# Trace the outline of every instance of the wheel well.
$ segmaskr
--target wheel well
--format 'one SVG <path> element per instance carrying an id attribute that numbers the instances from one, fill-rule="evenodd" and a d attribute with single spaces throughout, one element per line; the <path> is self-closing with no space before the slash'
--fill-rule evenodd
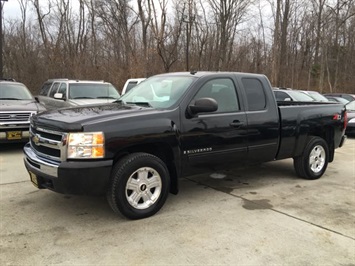
<path id="1" fill-rule="evenodd" d="M 170 186 L 170 192 L 174 194 L 178 194 L 178 177 L 175 159 L 172 147 L 166 143 L 152 143 L 148 144 L 133 146 L 129 147 L 117 153 L 114 158 L 114 165 L 118 161 L 123 157 L 129 154 L 137 152 L 142 152 L 151 154 L 161 159 L 166 165 L 169 171 L 171 183 Z"/>
<path id="2" fill-rule="evenodd" d="M 328 162 L 332 162 L 334 159 L 334 151 L 335 153 L 334 144 L 334 129 L 330 127 L 325 127 L 318 130 L 312 134 L 310 135 L 315 136 L 317 136 L 325 140 L 328 145 L 329 151 L 329 158 Z"/>

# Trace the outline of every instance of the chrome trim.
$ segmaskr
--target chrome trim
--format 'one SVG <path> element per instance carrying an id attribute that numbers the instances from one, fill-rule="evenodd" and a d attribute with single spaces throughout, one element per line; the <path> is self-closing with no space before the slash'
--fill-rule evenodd
<path id="1" fill-rule="evenodd" d="M 41 152 L 36 150 L 34 146 L 33 149 L 35 153 L 41 156 L 52 160 L 56 160 L 65 161 L 67 158 L 67 140 L 67 133 L 64 133 L 56 131 L 48 130 L 41 128 L 34 128 L 38 131 L 42 132 L 56 135 L 61 136 L 61 140 L 55 140 L 44 137 L 39 133 L 34 133 L 30 127 L 30 134 L 31 144 L 32 146 L 32 141 L 35 146 L 42 146 L 53 149 L 58 150 L 59 150 L 60 154 L 60 157 L 52 156 Z"/>
<path id="2" fill-rule="evenodd" d="M 32 168 L 37 170 L 44 174 L 54 177 L 58 177 L 58 171 L 59 163 L 46 161 L 37 156 L 37 155 L 28 144 L 24 147 L 25 158 L 24 158 L 29 168 Z M 32 164 L 36 164 L 40 167 L 38 168 L 36 167 Z"/>
<path id="3" fill-rule="evenodd" d="M 28 121 L 11 121 L 7 122 L 0 122 L 0 126 L 16 125 L 18 124 L 21 125 L 28 125 L 29 127 L 30 122 Z"/>
<path id="4" fill-rule="evenodd" d="M 34 127 L 37 131 L 41 131 L 47 133 L 58 135 L 63 135 L 63 132 L 56 131 L 45 129 L 38 127 Z"/>
<path id="5" fill-rule="evenodd" d="M 36 114 L 38 112 L 36 111 L 0 111 L 0 114 L 14 113 L 19 114 L 25 114 L 29 113 L 32 114 L 32 113 Z"/>

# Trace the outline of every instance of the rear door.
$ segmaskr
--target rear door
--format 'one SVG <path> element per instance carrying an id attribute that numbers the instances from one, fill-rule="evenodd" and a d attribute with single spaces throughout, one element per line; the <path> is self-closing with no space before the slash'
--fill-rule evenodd
<path id="1" fill-rule="evenodd" d="M 228 76 L 208 79 L 199 87 L 191 102 L 197 99 L 206 97 L 216 99 L 218 106 L 218 110 L 211 113 L 200 113 L 191 118 L 183 114 L 181 138 L 182 141 L 183 157 L 191 169 L 197 167 L 218 167 L 223 168 L 237 165 L 245 159 L 247 154 L 247 121 L 245 112 L 242 110 L 234 79 Z"/>
<path id="2" fill-rule="evenodd" d="M 275 99 L 270 86 L 266 79 L 254 77 L 243 77 L 239 79 L 244 88 L 247 104 L 247 128 L 248 156 L 248 161 L 252 163 L 270 161 L 274 159 L 277 153 L 279 140 L 279 115 Z"/>

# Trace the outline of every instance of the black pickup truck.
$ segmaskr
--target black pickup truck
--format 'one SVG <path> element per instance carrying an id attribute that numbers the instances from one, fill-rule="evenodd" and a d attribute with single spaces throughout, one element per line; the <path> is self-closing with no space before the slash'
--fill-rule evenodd
<path id="1" fill-rule="evenodd" d="M 171 73 L 154 76 L 141 83 L 114 103 L 48 111 L 32 117 L 30 131 L 30 141 L 24 148 L 24 161 L 32 182 L 36 187 L 49 189 L 60 193 L 73 194 L 107 195 L 108 201 L 113 210 L 131 219 L 145 218 L 154 214 L 162 207 L 170 191 L 174 194 L 178 193 L 178 177 L 214 170 L 230 168 L 250 163 L 257 163 L 288 158 L 293 158 L 295 171 L 301 177 L 308 179 L 316 179 L 322 176 L 329 162 L 333 161 L 335 149 L 342 146 L 345 140 L 346 112 L 342 104 L 287 102 L 276 102 L 270 83 L 265 75 L 227 72 L 192 72 L 190 73 Z"/>

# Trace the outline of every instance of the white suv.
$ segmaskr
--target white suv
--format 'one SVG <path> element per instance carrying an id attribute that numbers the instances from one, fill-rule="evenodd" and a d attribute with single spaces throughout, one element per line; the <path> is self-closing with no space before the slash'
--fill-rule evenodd
<path id="1" fill-rule="evenodd" d="M 110 83 L 102 81 L 71 80 L 67 79 L 50 79 L 44 83 L 37 97 L 39 102 L 45 106 L 48 110 L 82 105 L 106 103 L 112 102 L 118 99 L 120 95 L 116 88 Z"/>

